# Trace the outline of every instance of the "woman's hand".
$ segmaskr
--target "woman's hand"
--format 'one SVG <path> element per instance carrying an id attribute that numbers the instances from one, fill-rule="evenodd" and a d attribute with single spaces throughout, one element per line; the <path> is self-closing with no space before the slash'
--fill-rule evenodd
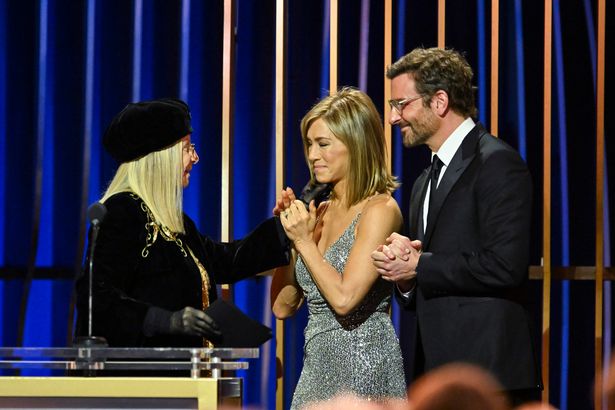
<path id="1" fill-rule="evenodd" d="M 285 188 L 287 189 L 282 190 L 279 198 L 277 199 L 276 204 L 272 211 L 274 216 L 280 216 L 281 213 L 287 209 L 288 209 L 292 202 L 296 200 L 296 197 L 293 190 L 289 187 Z"/>
<path id="2" fill-rule="evenodd" d="M 309 207 L 309 213 L 304 204 L 301 200 L 294 200 L 287 209 L 280 213 L 280 219 L 283 227 L 289 239 L 297 245 L 298 242 L 305 241 L 313 241 L 313 233 L 316 223 L 316 208 L 313 201 L 310 202 Z"/>
<path id="3" fill-rule="evenodd" d="M 198 336 L 208 338 L 213 338 L 220 337 L 222 334 L 216 322 L 211 317 L 201 310 L 195 309 L 191 307 L 187 307 L 183 309 L 175 312 L 170 316 L 169 333 L 172 334 L 179 334 L 193 336 Z"/>

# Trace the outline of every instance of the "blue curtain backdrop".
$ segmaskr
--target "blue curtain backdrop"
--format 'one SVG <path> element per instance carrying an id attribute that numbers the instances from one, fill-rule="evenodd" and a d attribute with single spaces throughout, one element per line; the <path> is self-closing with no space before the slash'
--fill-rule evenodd
<path id="1" fill-rule="evenodd" d="M 185 209 L 203 232 L 219 240 L 221 224 L 222 0 L 0 0 L 0 343 L 4 346 L 63 346 L 70 342 L 72 327 L 71 297 L 74 277 L 82 268 L 86 205 L 98 199 L 117 166 L 101 148 L 101 136 L 109 120 L 130 101 L 170 96 L 186 99 L 192 109 L 195 141 L 201 158 L 185 194 Z M 554 266 L 594 265 L 595 241 L 596 0 L 553 0 L 553 44 L 552 249 Z M 241 237 L 269 215 L 275 199 L 275 0 L 236 0 L 236 11 L 232 178 L 232 237 Z M 499 136 L 519 150 L 533 173 L 535 205 L 531 264 L 540 266 L 542 247 L 542 173 L 543 2 L 500 1 Z M 329 0 L 286 1 L 286 71 L 285 176 L 287 184 L 299 190 L 308 179 L 299 132 L 300 117 L 329 89 Z M 590 406 L 593 377 L 594 282 L 590 281 L 555 281 L 552 288 L 550 387 L 552 403 L 564 410 Z M 359 86 L 373 98 L 382 114 L 384 93 L 383 2 L 378 0 L 339 0 L 339 85 Z M 480 121 L 490 127 L 490 0 L 446 2 L 446 45 L 464 51 L 474 70 Z M 393 59 L 416 47 L 437 45 L 437 1 L 393 0 Z M 245 380 L 245 404 L 275 408 L 276 349 L 272 340 L 261 348 L 260 360 L 251 360 L 250 369 L 239 373 Z M 287 407 L 301 369 L 303 330 L 308 316 L 304 308 L 285 324 L 284 388 Z M 254 319 L 276 328 L 269 307 L 269 277 L 258 277 L 233 286 L 234 302 Z M 397 130 L 393 132 L 393 168 L 404 184 L 395 196 L 406 214 L 411 184 L 430 158 L 426 149 L 403 150 Z M 607 77 L 605 189 L 605 263 L 610 266 L 613 192 L 607 182 L 613 178 L 609 158 L 613 157 L 612 85 Z M 394 305 L 393 318 L 410 366 L 411 356 L 409 318 Z M 542 282 L 532 281 L 531 304 L 538 345 L 540 341 Z M 605 284 L 605 358 L 611 352 L 611 285 Z M 607 9 L 607 73 L 612 61 L 612 7 Z M 38 370 L 22 374 L 50 374 Z"/>

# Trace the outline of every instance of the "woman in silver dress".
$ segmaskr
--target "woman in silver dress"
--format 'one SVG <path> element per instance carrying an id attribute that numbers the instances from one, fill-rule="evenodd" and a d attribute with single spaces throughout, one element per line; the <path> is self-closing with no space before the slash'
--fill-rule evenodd
<path id="1" fill-rule="evenodd" d="M 295 199 L 291 189 L 286 189 L 273 212 L 281 216 L 282 224 L 294 248 L 294 263 L 276 270 L 271 285 L 272 310 L 277 318 L 284 319 L 292 316 L 306 298 L 309 314 L 305 337 L 303 369 L 293 397 L 291 409 L 300 409 L 312 403 L 329 399 L 339 394 L 353 394 L 365 399 L 382 401 L 405 397 L 405 384 L 400 346 L 388 313 L 393 286 L 379 277 L 371 261 L 371 252 L 391 234 L 402 227 L 402 216 L 397 203 L 391 194 L 399 184 L 387 169 L 385 157 L 386 150 L 382 124 L 378 112 L 367 95 L 355 89 L 345 88 L 316 104 L 302 120 L 301 126 L 305 155 L 311 172 L 311 182 L 329 184 L 331 191 L 329 199 L 316 207 L 312 201 L 307 211 L 304 203 Z"/>

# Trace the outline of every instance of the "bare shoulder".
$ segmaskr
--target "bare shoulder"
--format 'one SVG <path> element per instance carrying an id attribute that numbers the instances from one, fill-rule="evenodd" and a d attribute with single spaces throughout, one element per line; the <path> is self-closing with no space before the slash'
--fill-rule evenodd
<path id="1" fill-rule="evenodd" d="M 389 230 L 398 231 L 404 221 L 397 201 L 389 194 L 379 194 L 370 198 L 365 205 L 363 209 L 359 226 L 361 228 L 368 227 L 369 230 L 379 227 Z"/>
<path id="2" fill-rule="evenodd" d="M 378 194 L 368 199 L 367 203 L 366 203 L 362 212 L 363 216 L 370 214 L 375 214 L 381 216 L 384 214 L 394 214 L 399 213 L 401 216 L 401 212 L 398 204 L 394 197 L 387 193 L 388 194 Z"/>

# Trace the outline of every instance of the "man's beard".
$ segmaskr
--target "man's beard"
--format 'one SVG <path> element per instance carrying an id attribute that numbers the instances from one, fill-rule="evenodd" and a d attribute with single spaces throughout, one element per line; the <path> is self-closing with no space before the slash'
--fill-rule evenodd
<path id="1" fill-rule="evenodd" d="M 440 126 L 440 119 L 429 110 L 423 109 L 423 112 L 420 118 L 416 118 L 411 121 L 404 121 L 399 127 L 408 127 L 403 133 L 403 145 L 409 148 L 424 144 L 433 136 Z"/>

